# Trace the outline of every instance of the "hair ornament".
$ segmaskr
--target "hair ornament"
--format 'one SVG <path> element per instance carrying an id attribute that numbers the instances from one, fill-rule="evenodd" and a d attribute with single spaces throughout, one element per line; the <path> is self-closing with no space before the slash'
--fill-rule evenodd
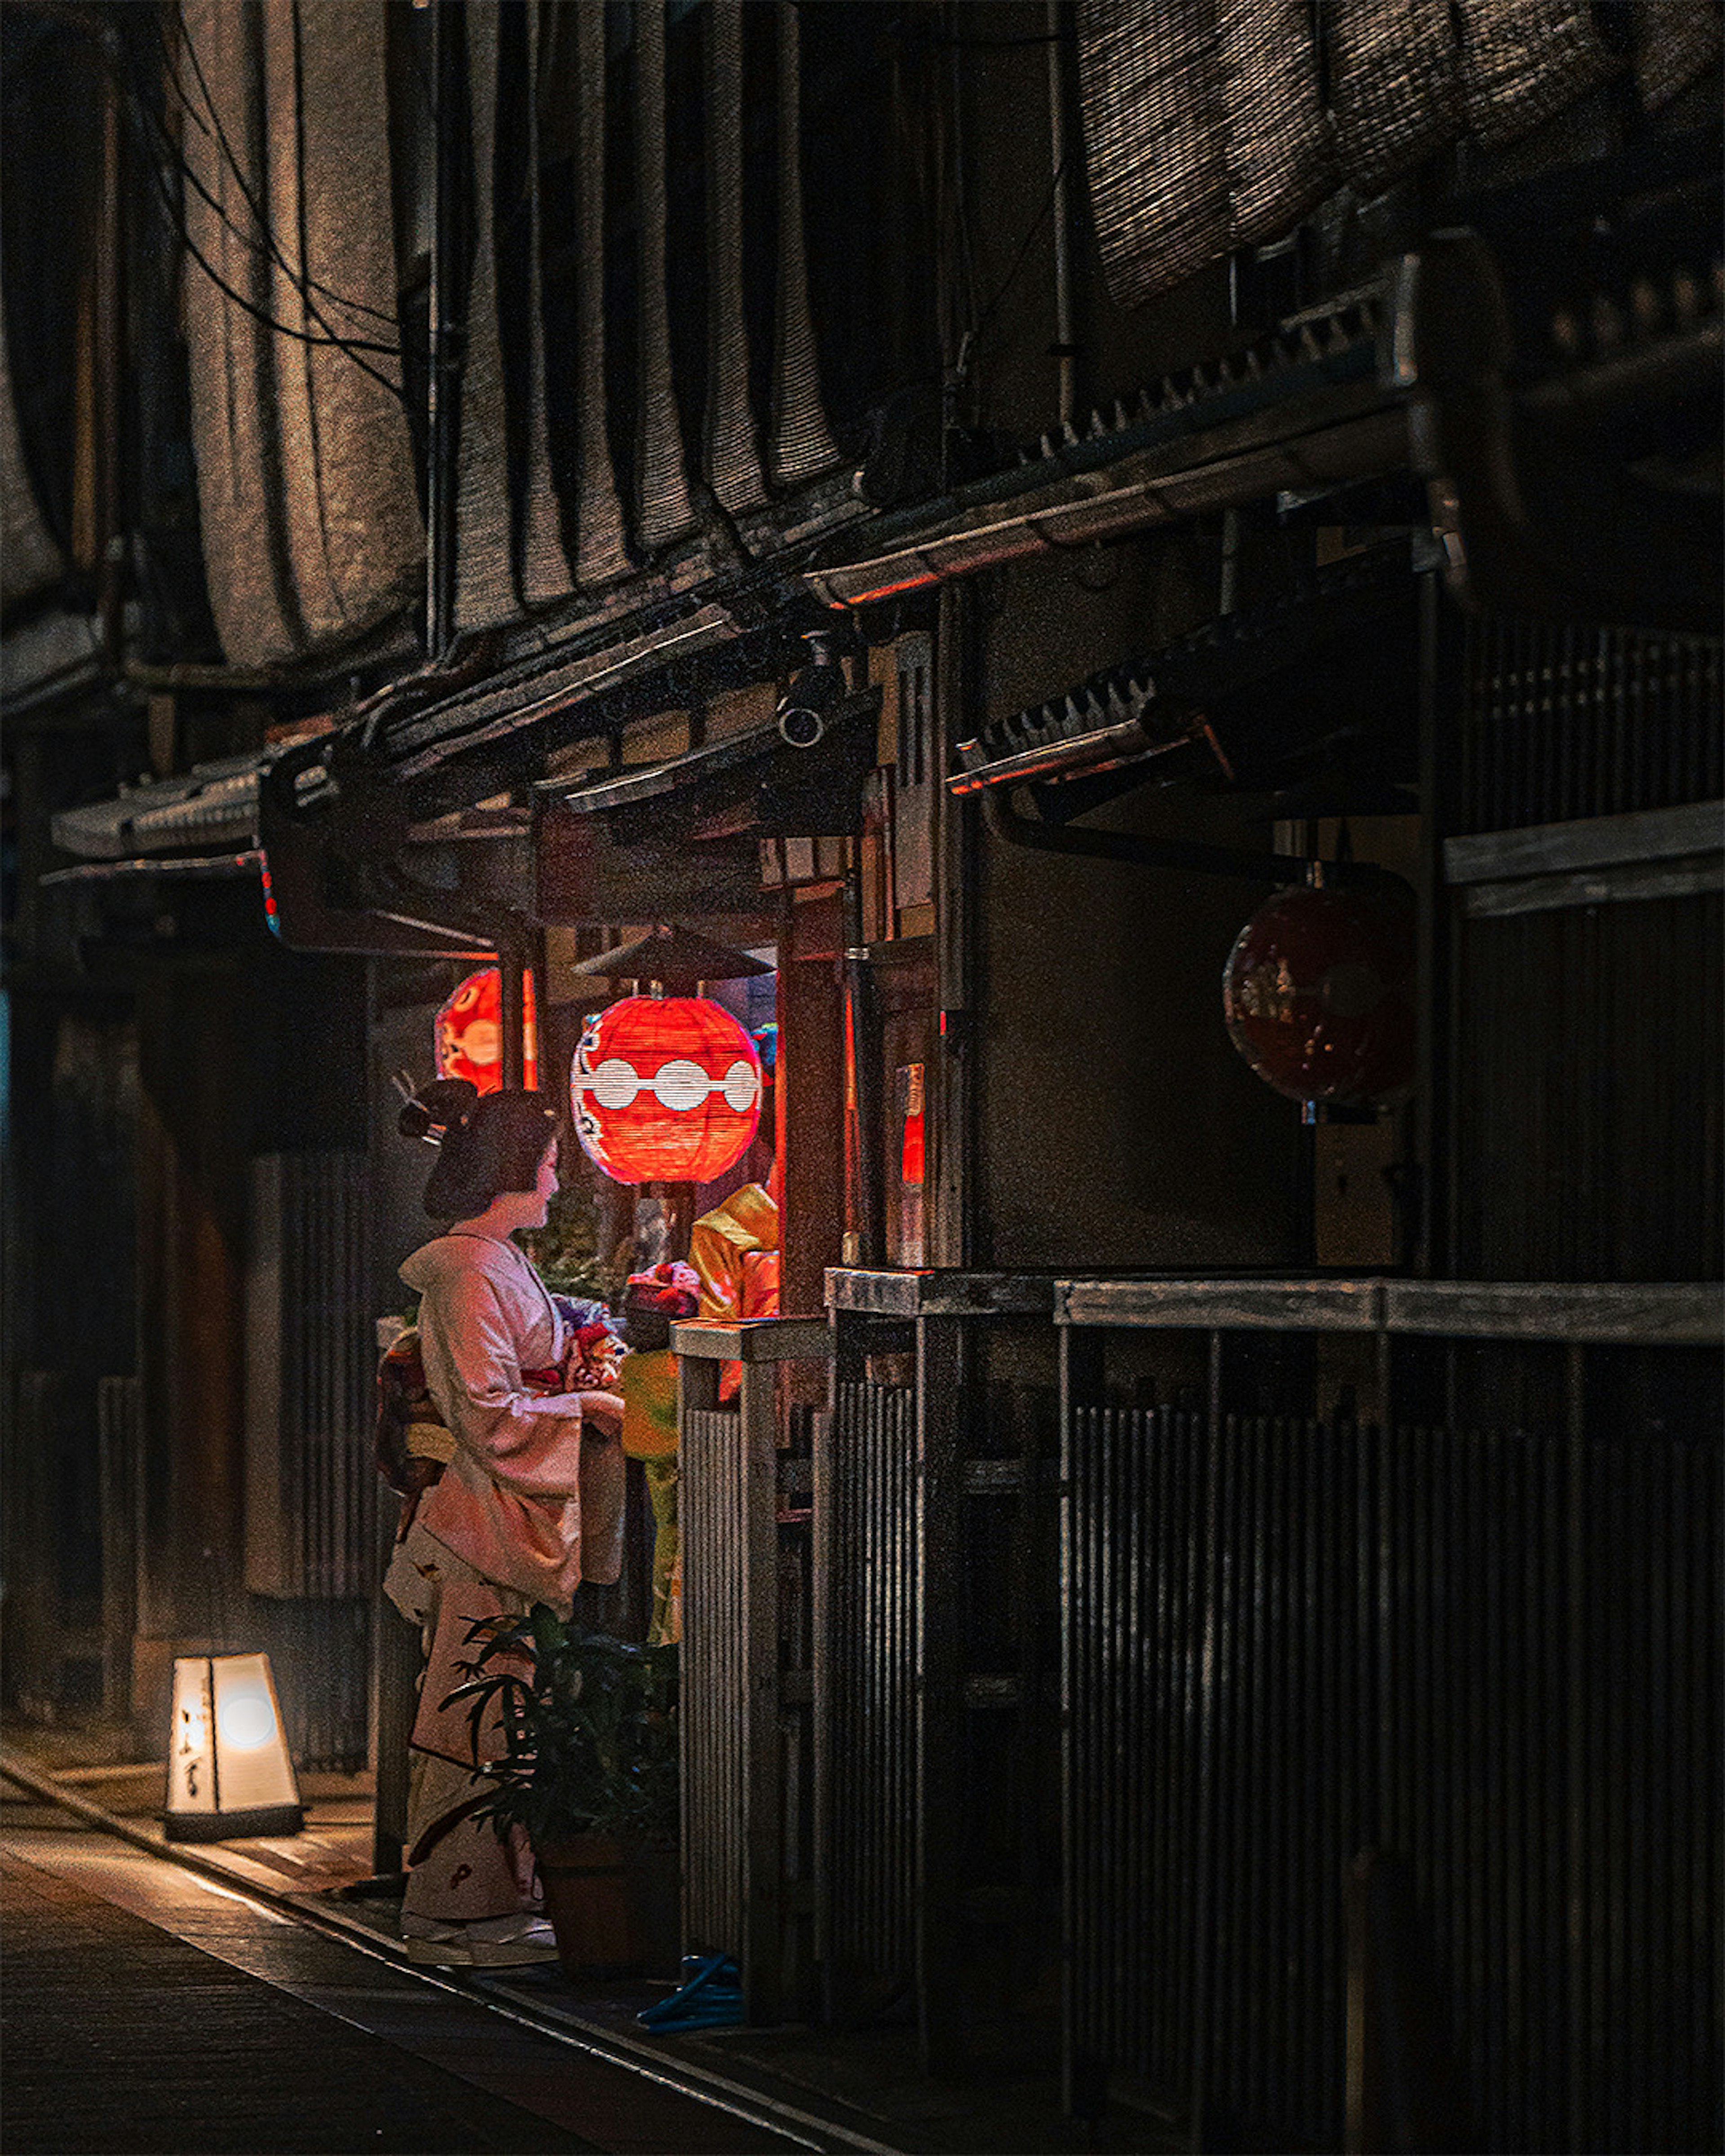
<path id="1" fill-rule="evenodd" d="M 417 1092 L 406 1073 L 396 1073 L 393 1081 L 403 1099 L 397 1125 L 402 1134 L 439 1147 L 452 1132 L 457 1133 L 467 1128 L 480 1098 L 479 1090 L 465 1079 L 438 1079 Z"/>

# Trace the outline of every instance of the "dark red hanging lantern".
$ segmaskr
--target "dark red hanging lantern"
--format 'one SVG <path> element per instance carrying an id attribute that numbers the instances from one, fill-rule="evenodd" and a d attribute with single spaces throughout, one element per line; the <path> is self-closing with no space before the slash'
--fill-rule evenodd
<path id="1" fill-rule="evenodd" d="M 1290 1098 L 1355 1107 L 1390 1106 L 1412 1086 L 1415 1054 L 1415 910 L 1412 892 L 1399 880 L 1387 876 L 1368 884 L 1284 890 L 1263 905 L 1240 933 L 1224 971 L 1224 1009 L 1230 1038 L 1260 1078 Z"/>
<path id="2" fill-rule="evenodd" d="M 739 1021 L 721 1006 L 703 997 L 637 997 L 616 1003 L 588 1018 L 572 1065 L 571 1095 L 574 1126 L 583 1150 L 609 1178 L 624 1183 L 710 1182 L 732 1166 L 755 1137 L 762 1106 L 762 1074 L 755 1044 Z"/>
<path id="3" fill-rule="evenodd" d="M 492 966 L 466 976 L 440 1009 L 434 1024 L 434 1055 L 439 1076 L 468 1080 L 482 1095 L 501 1087 L 501 989 L 499 968 Z M 526 1090 L 537 1090 L 536 1020 L 533 981 L 531 973 L 524 974 L 523 1064 Z"/>

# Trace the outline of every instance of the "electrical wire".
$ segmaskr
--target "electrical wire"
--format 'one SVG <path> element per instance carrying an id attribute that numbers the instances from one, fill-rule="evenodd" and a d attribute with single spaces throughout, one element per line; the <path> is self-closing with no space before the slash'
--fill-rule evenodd
<path id="1" fill-rule="evenodd" d="M 241 293 L 222 276 L 193 238 L 176 209 L 163 168 L 157 158 L 146 153 L 162 214 L 189 257 L 228 300 L 274 334 L 305 345 L 337 351 L 406 407 L 408 401 L 404 390 L 362 356 L 364 350 L 372 350 L 393 354 L 393 347 L 361 345 L 358 341 L 303 330 L 281 321 Z"/>
<path id="2" fill-rule="evenodd" d="M 323 317 L 306 288 L 316 281 L 300 278 L 276 249 L 275 259 L 326 331 L 321 335 L 280 321 L 230 285 L 193 239 L 170 184 L 170 174 L 193 187 L 243 244 L 261 252 L 211 195 L 181 153 L 141 75 L 130 41 L 115 31 L 79 21 L 72 25 L 82 33 L 120 84 L 126 110 L 137 132 L 140 149 L 154 184 L 158 206 L 171 231 L 193 260 L 230 301 L 273 332 L 295 342 L 337 350 L 405 407 L 409 402 L 403 389 L 362 356 L 368 352 L 399 361 L 403 356 L 399 346 L 341 336 Z M 205 135 L 210 132 L 176 80 L 174 86 L 182 110 Z M 319 285 L 318 289 L 341 305 L 386 320 L 389 317 Z M 261 214 L 247 191 L 254 214 Z"/>
<path id="3" fill-rule="evenodd" d="M 388 312 L 348 297 L 303 270 L 297 275 L 289 268 L 272 239 L 264 244 L 245 232 L 192 169 L 164 126 L 160 131 L 177 167 L 238 240 L 254 252 L 269 254 L 301 291 L 315 290 L 348 313 L 368 315 L 376 321 L 394 327 L 395 317 Z M 162 52 L 165 75 L 185 116 L 206 136 L 218 141 L 196 109 L 178 74 L 165 33 L 157 19 L 154 24 Z M 266 218 L 247 192 L 247 203 L 266 234 L 270 229 Z M 224 141 L 220 144 L 230 165 L 235 163 Z M 208 100 L 210 96 L 199 69 L 200 83 Z M 234 167 L 244 192 L 244 178 Z"/>
<path id="4" fill-rule="evenodd" d="M 169 228 L 189 256 L 225 296 L 266 328 L 291 341 L 339 350 L 404 407 L 409 403 L 403 389 L 362 356 L 368 350 L 399 360 L 399 347 L 305 331 L 279 321 L 228 284 L 193 239 L 174 198 L 168 171 L 198 187 L 198 180 L 186 164 L 155 106 L 147 85 L 140 79 L 137 61 L 128 40 L 112 28 L 78 22 L 72 26 L 83 33 L 103 64 L 111 71 L 122 94 L 122 108 L 136 134 L 139 149 L 153 182 L 157 204 Z M 158 155 L 152 130 L 161 136 L 167 156 Z M 295 283 L 292 270 L 283 264 L 284 272 Z"/>
<path id="5" fill-rule="evenodd" d="M 1045 198 L 1022 239 L 1004 279 L 976 318 L 967 334 L 967 344 L 973 345 L 1007 295 L 1017 279 L 1035 239 L 1049 215 L 1072 159 L 1070 150 L 1055 170 Z"/>
<path id="6" fill-rule="evenodd" d="M 178 16 L 183 48 L 204 99 L 222 154 L 267 244 L 268 254 L 296 290 L 309 315 L 327 334 L 330 341 L 398 398 L 403 393 L 379 371 L 356 357 L 362 351 L 375 352 L 398 360 L 403 357 L 398 345 L 386 345 L 339 335 L 311 295 L 312 280 L 303 269 L 297 272 L 287 259 L 270 224 L 266 210 L 255 194 L 229 141 L 182 9 Z M 377 311 L 367 308 L 355 309 L 344 300 L 343 306 L 375 315 Z M 155 27 L 166 48 L 165 36 L 158 19 Z M 172 76 L 172 63 L 164 49 L 164 58 Z"/>
<path id="7" fill-rule="evenodd" d="M 145 150 L 162 215 L 190 258 L 225 297 L 265 328 L 295 342 L 338 351 L 405 406 L 408 401 L 404 390 L 362 356 L 368 350 L 398 357 L 395 348 L 306 331 L 281 321 L 228 283 L 194 240 L 174 203 L 163 162 L 151 151 L 146 137 Z"/>
<path id="8" fill-rule="evenodd" d="M 254 254 L 275 259 L 238 226 L 173 146 L 171 137 L 157 121 L 153 123 L 167 156 L 155 160 L 161 168 L 171 167 L 174 176 L 193 188 L 234 238 Z M 352 354 L 368 352 L 391 357 L 402 357 L 398 345 L 344 336 L 326 322 L 324 336 L 299 331 L 285 324 L 273 323 L 285 335 L 300 337 L 303 341 L 336 347 Z M 175 229 L 189 249 L 192 245 L 182 218 L 174 217 Z M 296 290 L 304 295 L 305 288 L 292 272 L 277 261 Z M 345 305 L 358 310 L 360 303 L 341 301 L 339 295 L 329 294 L 327 287 L 317 286 L 312 280 L 313 285 Z M 228 285 L 223 286 L 231 297 L 238 297 Z"/>

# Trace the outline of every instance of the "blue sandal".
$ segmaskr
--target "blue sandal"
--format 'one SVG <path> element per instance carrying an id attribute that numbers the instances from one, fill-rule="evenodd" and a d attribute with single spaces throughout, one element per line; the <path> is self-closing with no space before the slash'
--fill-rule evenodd
<path id="1" fill-rule="evenodd" d="M 637 2020 L 644 2025 L 660 2033 L 674 2033 L 700 2027 L 740 2025 L 744 2016 L 739 1969 L 729 1955 L 716 1954 L 705 1957 L 685 1956 L 682 1964 L 684 1981 L 674 1994 L 638 2013 Z"/>

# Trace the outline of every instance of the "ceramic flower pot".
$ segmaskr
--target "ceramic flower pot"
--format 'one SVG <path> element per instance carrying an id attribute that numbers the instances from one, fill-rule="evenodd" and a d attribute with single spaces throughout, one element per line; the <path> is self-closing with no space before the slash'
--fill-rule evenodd
<path id="1" fill-rule="evenodd" d="M 629 1976 L 675 1977 L 680 1949 L 679 1864 L 675 1850 L 629 1841 L 608 1835 L 588 1834 L 566 1836 L 535 1851 L 547 1917 L 554 1930 L 561 1966 L 572 1977 L 586 1979 Z"/>

